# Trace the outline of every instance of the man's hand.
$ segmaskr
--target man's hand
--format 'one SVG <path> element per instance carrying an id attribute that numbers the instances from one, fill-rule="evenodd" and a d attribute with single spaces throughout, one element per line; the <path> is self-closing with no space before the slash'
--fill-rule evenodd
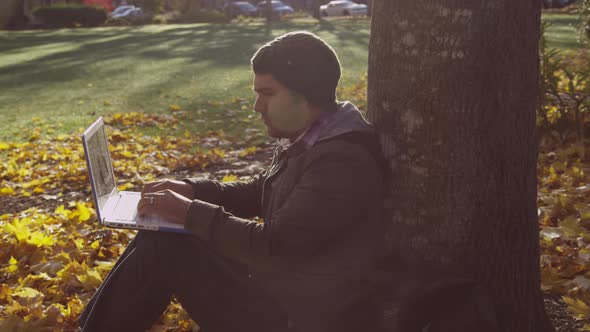
<path id="1" fill-rule="evenodd" d="M 143 193 L 138 205 L 138 214 L 139 218 L 156 218 L 183 225 L 184 224 L 192 201 L 186 197 L 176 192 L 169 189 L 150 193 Z"/>
<path id="2" fill-rule="evenodd" d="M 192 186 L 190 184 L 183 181 L 171 180 L 167 179 L 161 181 L 153 182 L 145 184 L 142 191 L 142 197 L 146 194 L 160 192 L 158 191 L 170 190 L 179 194 L 189 199 L 194 199 L 194 194 Z"/>

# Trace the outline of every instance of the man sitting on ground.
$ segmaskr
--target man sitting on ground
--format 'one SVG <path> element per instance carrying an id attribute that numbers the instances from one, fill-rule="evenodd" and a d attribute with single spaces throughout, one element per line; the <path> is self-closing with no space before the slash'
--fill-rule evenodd
<path id="1" fill-rule="evenodd" d="M 352 103 L 336 101 L 336 89 L 341 73 L 339 61 L 333 49 L 317 36 L 306 32 L 293 32 L 279 37 L 259 49 L 251 59 L 256 97 L 254 111 L 260 114 L 270 136 L 280 140 L 269 168 L 250 181 L 222 183 L 205 179 L 165 180 L 148 184 L 144 187 L 138 209 L 140 216 L 157 216 L 183 225 L 190 235 L 159 232 L 140 231 L 127 248 L 79 318 L 83 331 L 144 331 L 151 328 L 174 295 L 204 332 L 275 332 L 286 331 L 309 332 L 370 332 L 379 330 L 381 311 L 372 277 L 381 243 L 382 174 L 379 144 L 373 129 Z M 264 222 L 251 221 L 258 215 Z"/>

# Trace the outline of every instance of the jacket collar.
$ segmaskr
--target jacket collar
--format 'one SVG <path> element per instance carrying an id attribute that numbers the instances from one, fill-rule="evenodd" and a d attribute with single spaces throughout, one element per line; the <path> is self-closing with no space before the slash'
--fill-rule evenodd
<path id="1" fill-rule="evenodd" d="M 351 132 L 373 132 L 373 127 L 364 118 L 356 106 L 349 102 L 340 102 L 337 111 L 324 113 L 292 143 L 285 139 L 279 141 L 279 152 L 285 152 L 289 156 L 297 155 L 313 147 L 317 142 L 329 139 Z"/>

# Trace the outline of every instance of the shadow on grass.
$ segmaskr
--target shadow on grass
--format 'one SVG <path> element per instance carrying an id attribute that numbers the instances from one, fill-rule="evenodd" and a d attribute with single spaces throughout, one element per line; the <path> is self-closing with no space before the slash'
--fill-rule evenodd
<path id="1" fill-rule="evenodd" d="M 579 35 L 577 30 L 579 23 L 579 15 L 557 13 L 544 13 L 541 20 L 550 24 L 546 29 L 546 33 L 547 43 L 550 48 L 554 48 L 562 50 L 574 50 L 581 49 L 585 46 L 578 39 Z"/>
<path id="2" fill-rule="evenodd" d="M 142 111 L 149 112 L 166 112 L 171 104 L 178 104 L 189 113 L 197 110 L 207 110 L 206 118 L 222 119 L 222 115 L 217 113 L 229 109 L 237 111 L 250 108 L 231 104 L 231 100 L 244 99 L 249 103 L 252 97 L 249 61 L 255 50 L 278 35 L 295 30 L 306 30 L 319 34 L 344 55 L 340 58 L 349 73 L 366 72 L 366 52 L 368 44 L 368 21 L 354 20 L 296 20 L 266 24 L 261 21 L 226 24 L 197 24 L 127 27 L 0 32 L 0 138 L 19 134 L 19 128 L 29 127 L 30 117 L 51 118 L 63 124 L 62 132 L 68 132 L 84 126 L 97 116 L 117 112 Z M 193 130 L 210 129 L 210 124 L 201 124 L 203 116 L 195 112 Z M 222 102 L 221 106 L 212 106 L 208 101 Z"/>
<path id="3" fill-rule="evenodd" d="M 0 35 L 0 54 L 17 54 L 25 52 L 27 48 L 51 45 L 68 45 L 70 49 L 23 61 L 17 64 L 0 68 L 0 89 L 14 87 L 14 76 L 17 75 L 20 82 L 37 86 L 81 78 L 86 75 L 87 68 L 95 63 L 132 57 L 144 60 L 156 61 L 182 58 L 191 62 L 205 61 L 217 67 L 244 65 L 259 46 L 282 33 L 295 30 L 309 30 L 316 33 L 327 32 L 348 43 L 368 44 L 367 34 L 358 32 L 359 24 L 354 22 L 340 22 L 341 27 L 336 29 L 332 23 L 322 20 L 319 24 L 315 21 L 307 22 L 276 22 L 269 24 L 206 24 L 108 28 L 47 31 L 27 31 Z M 100 75 L 107 77 L 117 72 L 101 69 Z"/>

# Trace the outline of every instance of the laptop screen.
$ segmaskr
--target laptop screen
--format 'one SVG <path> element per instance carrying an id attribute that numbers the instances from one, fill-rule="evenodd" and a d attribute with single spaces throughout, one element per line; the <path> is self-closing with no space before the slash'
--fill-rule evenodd
<path id="1" fill-rule="evenodd" d="M 84 135 L 86 154 L 92 187 L 98 206 L 99 210 L 103 208 L 109 196 L 115 188 L 115 181 L 113 173 L 112 166 L 109 154 L 107 140 L 102 118 L 100 118 L 90 127 Z"/>

